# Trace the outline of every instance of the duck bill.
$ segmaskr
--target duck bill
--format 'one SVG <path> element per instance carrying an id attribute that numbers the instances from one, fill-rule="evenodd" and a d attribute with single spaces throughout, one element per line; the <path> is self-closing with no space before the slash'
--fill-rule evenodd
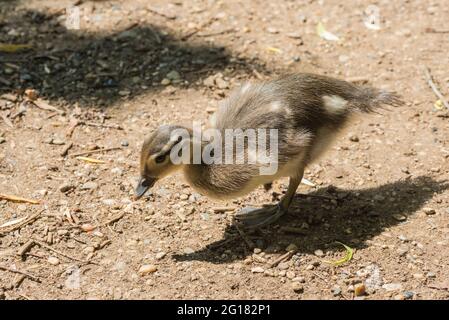
<path id="1" fill-rule="evenodd" d="M 157 178 L 151 178 L 153 177 L 147 178 L 141 177 L 139 180 L 139 181 L 135 190 L 135 198 L 136 200 L 140 198 L 154 185 L 157 180 Z"/>

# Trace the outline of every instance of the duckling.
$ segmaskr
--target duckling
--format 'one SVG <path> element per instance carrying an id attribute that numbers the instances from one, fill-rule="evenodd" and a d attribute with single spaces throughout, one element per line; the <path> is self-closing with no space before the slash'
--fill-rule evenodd
<path id="1" fill-rule="evenodd" d="M 276 157 L 270 159 L 275 162 L 277 170 L 268 174 L 261 174 L 260 168 L 267 164 L 260 161 L 224 163 L 206 161 L 202 158 L 195 162 L 192 150 L 205 151 L 211 140 L 195 139 L 195 129 L 174 125 L 163 125 L 150 134 L 143 143 L 140 161 L 140 178 L 136 190 L 136 198 L 139 198 L 160 179 L 177 171 L 182 171 L 187 181 L 194 189 L 212 198 L 225 199 L 240 197 L 263 185 L 268 189 L 273 181 L 283 177 L 289 177 L 289 184 L 285 194 L 277 205 L 255 209 L 245 208 L 234 215 L 234 222 L 245 228 L 258 228 L 271 224 L 287 213 L 307 166 L 318 159 L 329 147 L 353 115 L 373 112 L 388 105 L 399 106 L 404 102 L 395 93 L 355 84 L 321 75 L 301 73 L 286 75 L 271 81 L 259 83 L 247 83 L 235 91 L 219 107 L 208 127 L 216 130 L 224 135 L 227 129 L 276 129 L 277 141 Z M 247 160 L 252 152 L 246 143 L 243 149 L 243 156 L 232 149 L 232 159 L 242 157 Z M 187 160 L 181 163 L 172 160 L 171 154 L 177 154 Z M 217 142 L 219 146 L 218 151 L 226 151 L 223 142 Z M 188 133 L 183 135 L 175 134 L 183 130 Z"/>

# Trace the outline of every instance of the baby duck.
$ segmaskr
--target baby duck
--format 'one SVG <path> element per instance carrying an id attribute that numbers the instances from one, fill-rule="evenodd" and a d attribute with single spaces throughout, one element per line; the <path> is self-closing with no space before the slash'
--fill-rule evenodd
<path id="1" fill-rule="evenodd" d="M 179 170 L 182 171 L 187 181 L 193 188 L 210 197 L 221 199 L 233 198 L 245 195 L 261 185 L 269 186 L 273 181 L 283 177 L 289 177 L 289 186 L 284 196 L 277 205 L 253 210 L 246 208 L 235 215 L 235 222 L 246 228 L 258 228 L 274 222 L 287 212 L 303 176 L 306 166 L 316 160 L 331 145 L 337 134 L 354 114 L 372 112 L 387 105 L 398 106 L 403 103 L 395 93 L 355 84 L 321 75 L 301 73 L 283 76 L 271 81 L 253 84 L 247 83 L 235 91 L 220 106 L 208 126 L 225 136 L 227 130 L 234 129 L 236 137 L 242 138 L 246 129 L 254 129 L 258 139 L 263 132 L 258 129 L 270 129 L 270 146 L 267 150 L 276 152 L 273 157 L 268 157 L 277 170 L 261 174 L 267 163 L 255 156 L 255 161 L 248 161 L 256 152 L 249 147 L 249 143 L 244 144 L 243 150 L 227 149 L 222 141 L 209 138 L 205 140 L 195 138 L 195 129 L 171 125 L 161 126 L 149 135 L 143 144 L 140 161 L 140 178 L 136 190 L 136 198 L 140 198 L 158 180 Z M 194 161 L 194 150 L 198 151 L 202 154 L 209 152 L 211 140 L 217 142 L 214 150 L 208 154 L 212 157 L 226 155 L 226 151 L 231 152 L 231 162 L 207 161 L 202 157 Z M 187 161 L 173 161 L 173 153 Z M 271 145 L 272 141 L 277 142 L 277 150 Z M 275 132 L 277 139 L 271 140 Z"/>

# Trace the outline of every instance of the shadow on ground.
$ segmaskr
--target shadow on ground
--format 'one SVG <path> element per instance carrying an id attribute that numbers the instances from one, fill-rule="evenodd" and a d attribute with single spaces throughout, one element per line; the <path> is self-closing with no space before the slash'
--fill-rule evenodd
<path id="1" fill-rule="evenodd" d="M 260 230 L 250 237 L 258 247 L 263 247 L 267 253 L 282 252 L 288 244 L 295 243 L 298 247 L 300 253 L 312 253 L 318 249 L 325 249 L 329 251 L 342 251 L 341 246 L 337 245 L 335 241 L 340 241 L 354 248 L 359 249 L 366 247 L 366 241 L 378 235 L 385 229 L 401 223 L 410 223 L 409 221 L 399 222 L 396 215 L 411 216 L 416 212 L 437 193 L 440 193 L 449 188 L 447 181 L 440 182 L 428 177 L 422 176 L 414 179 L 403 180 L 373 188 L 356 190 L 343 190 L 332 187 L 324 188 L 308 194 L 312 196 L 329 196 L 337 198 L 336 204 L 321 198 L 297 195 L 289 214 L 280 220 L 276 225 Z M 236 260 L 241 260 L 252 253 L 241 237 L 237 236 L 236 228 L 231 225 L 226 228 L 223 239 L 209 245 L 203 249 L 190 254 L 173 255 L 175 260 L 182 261 L 198 260 L 216 263 L 224 263 Z M 291 234 L 284 232 L 282 228 L 291 226 L 303 226 L 301 234 Z"/>
<path id="2" fill-rule="evenodd" d="M 68 30 L 61 22 L 61 12 L 52 14 L 14 8 L 13 2 L 0 2 L 0 43 L 23 43 L 32 45 L 33 49 L 28 52 L 18 53 L 0 53 L 0 94 L 30 88 L 38 89 L 41 95 L 55 102 L 72 104 L 77 103 L 81 106 L 107 106 L 121 98 L 128 99 L 146 92 L 158 91 L 166 87 L 160 83 L 174 69 L 181 77 L 172 81 L 174 87 L 191 86 L 213 73 L 220 72 L 232 74 L 237 71 L 250 72 L 255 69 L 263 72 L 263 66 L 257 61 L 248 61 L 234 57 L 225 48 L 198 41 L 193 42 L 184 36 L 170 34 L 168 30 L 156 25 L 133 25 L 124 30 L 109 34 L 85 33 L 75 30 Z"/>

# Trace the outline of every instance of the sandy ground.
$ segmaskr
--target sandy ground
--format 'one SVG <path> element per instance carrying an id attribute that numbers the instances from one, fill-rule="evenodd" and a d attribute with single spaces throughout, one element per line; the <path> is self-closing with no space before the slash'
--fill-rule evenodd
<path id="1" fill-rule="evenodd" d="M 449 93 L 448 29 L 444 30 L 449 12 L 446 1 L 376 1 L 374 10 L 369 1 L 150 1 L 78 1 L 81 23 L 66 25 L 65 9 L 75 1 L 0 1 L 0 43 L 30 43 L 32 50 L 0 54 L 0 193 L 41 200 L 37 205 L 0 200 L 0 299 L 422 299 L 449 299 L 449 182 L 449 133 L 448 110 L 433 106 L 437 99 L 426 82 L 422 67 L 427 66 L 443 95 Z M 231 223 L 233 213 L 241 207 L 275 202 L 285 190 L 286 180 L 278 181 L 268 193 L 262 187 L 244 198 L 226 202 L 213 201 L 195 192 L 177 175 L 159 182 L 148 196 L 136 202 L 131 199 L 138 174 L 139 152 L 144 136 L 161 124 L 205 121 L 229 91 L 244 82 L 272 78 L 281 73 L 307 71 L 363 82 L 400 93 L 406 102 L 404 107 L 357 119 L 321 160 L 308 168 L 305 176 L 317 186 L 301 186 L 290 213 L 276 224 L 248 235 L 245 242 Z M 114 147 L 121 148 L 89 156 L 105 162 L 97 165 L 73 157 L 79 152 Z M 337 240 L 355 249 L 353 259 L 337 268 L 323 261 L 341 259 L 346 253 Z M 379 13 L 380 30 L 369 29 L 363 23 L 366 12 Z M 319 21 L 341 40 L 331 42 L 318 36 L 316 28 Z M 271 269 L 270 264 L 295 245 L 298 252 Z M 34 103 L 27 101 L 24 89 L 36 89 L 39 99 Z M 220 212 L 219 207 L 225 207 L 230 211 Z"/>

